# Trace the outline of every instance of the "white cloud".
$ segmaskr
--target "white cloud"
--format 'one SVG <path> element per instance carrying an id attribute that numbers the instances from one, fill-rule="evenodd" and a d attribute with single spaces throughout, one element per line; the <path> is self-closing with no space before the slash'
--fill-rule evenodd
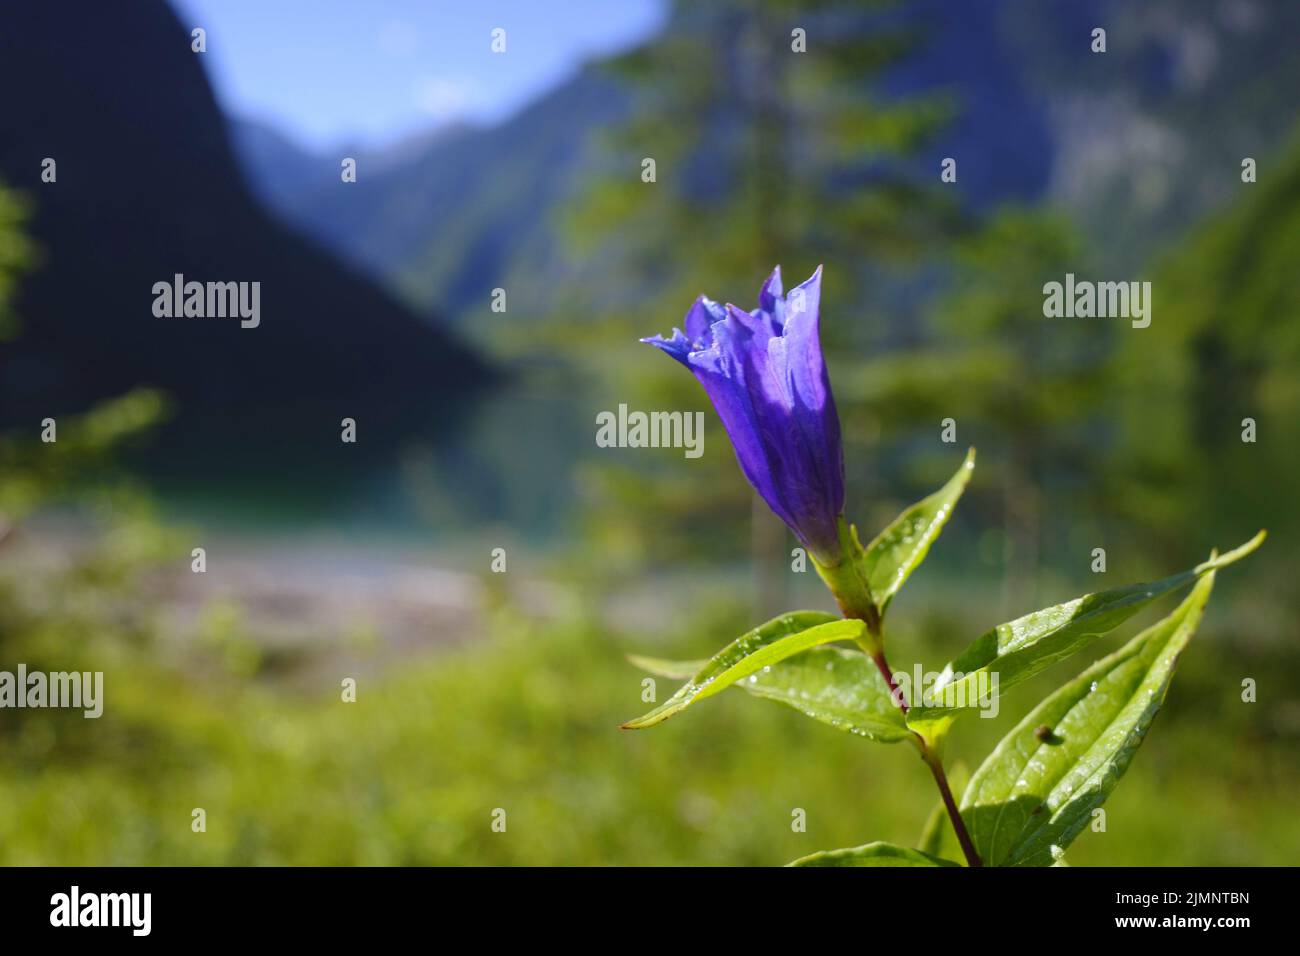
<path id="1" fill-rule="evenodd" d="M 439 119 L 449 119 L 463 114 L 470 102 L 468 86 L 464 81 L 447 78 L 431 77 L 424 77 L 417 81 L 415 92 L 415 103 L 424 113 Z"/>

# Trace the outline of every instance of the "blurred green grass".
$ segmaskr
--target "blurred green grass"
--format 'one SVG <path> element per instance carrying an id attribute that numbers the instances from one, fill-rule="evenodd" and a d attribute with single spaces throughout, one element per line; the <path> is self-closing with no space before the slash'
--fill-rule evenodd
<path id="1" fill-rule="evenodd" d="M 65 633 L 56 627 L 9 635 L 7 657 L 50 669 L 77 664 L 105 670 L 105 716 L 95 721 L 68 712 L 7 712 L 0 726 L 0 864 L 212 864 L 773 865 L 812 851 L 882 839 L 913 845 L 935 798 L 932 783 L 911 747 L 875 745 L 833 730 L 774 704 L 730 691 L 650 732 L 619 732 L 617 724 L 643 710 L 641 679 L 622 654 L 648 645 L 587 622 L 539 624 L 510 611 L 498 611 L 476 641 L 359 679 L 357 703 L 342 703 L 338 681 L 357 670 L 341 660 L 337 679 L 289 685 L 269 675 L 247 679 L 217 647 L 173 660 L 137 640 L 111 640 L 101 634 L 70 657 Z M 1234 647 L 1221 612 L 1185 653 L 1166 708 L 1107 808 L 1107 831 L 1083 834 L 1068 853 L 1072 865 L 1288 865 L 1300 858 L 1300 829 L 1293 810 L 1298 778 L 1295 717 L 1277 703 L 1288 665 L 1262 651 Z M 1104 649 L 1062 665 L 1008 697 L 995 720 L 969 719 L 955 731 L 948 754 L 974 765 L 1047 688 L 1068 679 Z M 900 661 L 910 649 L 954 650 L 952 617 L 931 616 L 895 639 Z M 653 651 L 698 657 L 726 636 L 678 629 L 675 637 Z M 1240 703 L 1240 676 L 1259 678 L 1261 703 Z M 207 832 L 191 832 L 191 809 L 206 810 Z M 806 833 L 790 827 L 795 807 L 807 812 Z M 506 810 L 506 832 L 490 828 L 495 808 Z M 659 700 L 673 689 L 661 680 Z"/>

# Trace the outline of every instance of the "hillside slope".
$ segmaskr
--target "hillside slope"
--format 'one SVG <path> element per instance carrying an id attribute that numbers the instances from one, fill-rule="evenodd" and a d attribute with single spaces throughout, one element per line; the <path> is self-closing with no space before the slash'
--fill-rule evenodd
<path id="1" fill-rule="evenodd" d="M 40 251 L 40 262 L 22 283 L 16 309 L 23 323 L 17 341 L 5 345 L 4 375 L 0 380 L 0 419 L 25 425 L 140 385 L 160 386 L 174 398 L 177 420 L 169 434 L 198 446 L 232 436 L 249 437 L 290 459 L 303 443 L 337 439 L 342 415 L 364 421 L 370 439 L 440 422 L 458 396 L 489 380 L 488 368 L 449 334 L 414 314 L 389 294 L 262 210 L 248 190 L 228 142 L 226 128 L 187 32 L 164 2 L 76 5 L 53 3 L 0 6 L 0 83 L 8 92 L 0 141 L 0 178 L 26 196 L 31 212 L 28 229 Z M 242 329 L 238 318 L 160 318 L 153 313 L 155 282 L 170 282 L 177 273 L 187 280 L 260 283 L 260 326 Z M 57 161 L 57 182 L 41 182 L 42 160 Z"/>

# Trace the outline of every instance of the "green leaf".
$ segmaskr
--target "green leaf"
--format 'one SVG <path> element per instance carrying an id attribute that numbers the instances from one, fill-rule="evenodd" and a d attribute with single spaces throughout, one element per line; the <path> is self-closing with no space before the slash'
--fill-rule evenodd
<path id="1" fill-rule="evenodd" d="M 889 690 L 874 663 L 862 652 L 852 649 L 832 647 L 818 647 L 800 653 L 756 672 L 735 685 L 751 695 L 785 704 L 817 720 L 842 730 L 880 742 L 897 742 L 910 736 L 900 709 L 892 701 Z M 668 677 L 689 677 L 697 674 L 707 661 L 671 661 L 633 656 L 631 661 L 649 672 Z"/>
<path id="2" fill-rule="evenodd" d="M 862 846 L 815 853 L 793 861 L 787 866 L 796 867 L 954 867 L 960 864 L 924 852 L 883 842 L 875 842 Z"/>
<path id="3" fill-rule="evenodd" d="M 622 725 L 623 729 L 641 729 L 658 724 L 698 701 L 714 695 L 742 679 L 780 661 L 816 646 L 838 640 L 856 640 L 865 630 L 864 621 L 839 619 L 823 612 L 801 611 L 782 615 L 739 638 L 716 655 L 668 700 L 645 715 Z"/>
<path id="4" fill-rule="evenodd" d="M 923 829 L 918 845 L 918 850 L 931 855 L 957 860 L 964 860 L 964 855 L 943 801 L 938 799 Z M 956 794 L 962 794 L 969 783 L 970 773 L 968 766 L 963 761 L 956 761 L 947 772 L 947 777 L 951 791 Z"/>
<path id="5" fill-rule="evenodd" d="M 1091 594 L 1060 605 L 1040 610 L 987 631 L 945 668 L 930 693 L 931 703 L 913 699 L 908 715 L 908 725 L 931 739 L 964 711 L 981 705 L 981 700 L 998 695 L 1070 655 L 1114 629 L 1160 597 L 1181 589 L 1212 571 L 1232 563 L 1254 551 L 1266 536 L 1261 530 L 1251 541 L 1224 555 L 1211 558 L 1191 570 L 1151 583 L 1133 585 Z"/>
<path id="6" fill-rule="evenodd" d="M 871 542 L 861 560 L 872 595 L 883 617 L 892 598 L 926 556 L 931 545 L 943 528 L 966 487 L 974 467 L 975 449 L 971 448 L 960 468 L 941 489 L 905 510 Z"/>
<path id="7" fill-rule="evenodd" d="M 1213 586 L 1214 573 L 1205 574 L 1187 598 L 1170 614 L 1048 697 L 1002 740 L 974 776 L 962 800 L 960 809 L 978 854 L 987 866 L 1046 866 L 1058 861 L 1069 844 L 1090 823 L 1092 811 L 1102 804 L 1124 774 L 1165 698 L 1177 657 L 1193 635 Z"/>
<path id="8" fill-rule="evenodd" d="M 770 671 L 756 673 L 738 685 L 750 694 L 785 704 L 813 718 L 842 730 L 880 742 L 898 742 L 911 736 L 901 710 L 891 698 L 889 689 L 872 660 L 861 651 L 846 648 L 820 647 L 803 652 L 774 665 Z"/>
<path id="9" fill-rule="evenodd" d="M 686 680 L 692 677 L 697 673 L 709 662 L 705 659 L 679 661 L 632 654 L 628 654 L 627 659 L 633 665 L 654 675 L 673 679 Z"/>

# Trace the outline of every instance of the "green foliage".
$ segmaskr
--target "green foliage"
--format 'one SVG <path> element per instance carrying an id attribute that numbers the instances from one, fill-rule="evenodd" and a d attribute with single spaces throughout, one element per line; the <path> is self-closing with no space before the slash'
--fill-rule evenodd
<path id="1" fill-rule="evenodd" d="M 51 668 L 105 669 L 106 709 L 98 722 L 53 711 L 8 712 L 0 725 L 0 865 L 762 865 L 862 842 L 864 821 L 880 839 L 907 846 L 934 794 L 910 747 L 864 747 L 852 735 L 828 732 L 785 707 L 763 707 L 731 691 L 644 736 L 614 730 L 641 695 L 640 676 L 626 666 L 622 649 L 654 639 L 657 653 L 684 655 L 704 640 L 726 641 L 726 632 L 696 623 L 614 638 L 605 624 L 567 616 L 550 624 L 510 610 L 476 628 L 463 646 L 410 653 L 390 668 L 363 651 L 314 651 L 309 671 L 278 674 L 264 664 L 248 675 L 219 648 L 187 647 L 149 612 L 150 588 L 139 574 L 110 585 L 104 571 L 119 560 L 115 548 L 94 549 L 78 562 L 81 572 L 52 579 L 32 572 L 17 541 L 0 550 L 0 633 L 5 659 Z M 1286 865 L 1300 854 L 1293 796 L 1300 783 L 1281 695 L 1244 708 L 1218 657 L 1233 652 L 1247 674 L 1272 674 L 1277 682 L 1300 680 L 1293 657 L 1232 644 L 1235 623 L 1217 631 L 1206 622 L 1200 654 L 1185 654 L 1159 730 L 1145 740 L 1143 762 L 1107 800 L 1109 834 L 1083 832 L 1068 852 L 1076 865 Z M 952 625 L 944 615 L 900 615 L 897 635 L 926 654 L 952 640 Z M 984 756 L 1011 721 L 969 720 L 948 742 L 954 757 Z M 339 702 L 338 675 L 359 674 L 358 703 Z M 246 621 L 231 619 L 229 640 L 261 641 Z M 208 810 L 207 833 L 190 831 L 190 809 Z M 508 833 L 491 832 L 490 811 L 507 809 Z M 807 832 L 791 831 L 793 807 L 807 810 Z M 1212 774 L 1204 773 L 1207 752 L 1221 755 Z"/>
<path id="2" fill-rule="evenodd" d="M 32 263 L 33 249 L 21 231 L 26 211 L 24 205 L 11 193 L 0 187 L 0 343 L 13 336 L 16 325 L 9 304 L 17 277 Z"/>
<path id="3" fill-rule="evenodd" d="M 858 847 L 818 852 L 794 861 L 788 866 L 803 867 L 920 867 L 957 866 L 954 862 L 920 851 L 881 842 L 877 842 Z"/>
<path id="4" fill-rule="evenodd" d="M 694 674 L 672 698 L 623 728 L 648 728 L 737 682 L 764 686 L 755 694 L 783 702 L 820 721 L 883 743 L 912 738 L 945 796 L 950 794 L 940 755 L 941 745 L 955 717 L 1035 675 L 1119 626 L 1159 598 L 1195 582 L 1191 595 L 1168 617 L 1046 699 L 996 749 L 972 779 L 959 811 L 950 798 L 941 804 L 950 825 L 933 812 L 922 833 L 920 851 L 881 843 L 814 854 L 795 861 L 798 866 L 920 866 L 957 864 L 936 854 L 958 846 L 970 865 L 1054 865 L 1119 781 L 1164 699 L 1176 659 L 1200 620 L 1216 571 L 1254 552 L 1266 533 L 1221 556 L 1215 554 L 1191 570 L 1151 583 L 1107 590 L 1035 612 L 987 631 L 944 669 L 932 690 L 915 688 L 911 704 L 890 677 L 880 625 L 885 607 L 928 551 L 966 485 L 973 466 L 973 450 L 945 487 L 904 512 L 866 550 L 848 548 L 843 562 L 863 561 L 870 584 L 869 607 L 846 601 L 838 588 L 852 576 L 820 570 L 841 607 L 855 609 L 840 622 L 818 612 L 796 612 L 778 617 L 733 642 L 697 670 L 692 663 L 636 657 L 633 661 L 659 674 Z M 855 651 L 819 646 L 838 640 L 857 641 L 874 659 Z"/>
<path id="5" fill-rule="evenodd" d="M 1005 737 L 973 777 L 960 807 L 982 861 L 989 865 L 1010 866 L 1050 865 L 1059 858 L 1122 778 L 1166 696 L 1176 660 L 1197 628 L 1215 580 L 1210 570 L 1175 611 L 1047 698 Z"/>
<path id="6" fill-rule="evenodd" d="M 996 626 L 974 641 L 963 653 L 945 667 L 932 693 L 943 697 L 935 707 L 915 703 L 908 715 L 909 726 L 926 736 L 937 736 L 962 712 L 978 706 L 979 690 L 991 675 L 997 673 L 999 693 L 1073 654 L 1120 625 L 1154 601 L 1252 553 L 1266 537 L 1262 531 L 1255 538 L 1225 555 L 1214 557 L 1191 570 L 1150 583 L 1127 586 L 1092 594 L 1026 615 L 1014 621 Z"/>
<path id="7" fill-rule="evenodd" d="M 962 465 L 950 480 L 938 491 L 907 509 L 878 535 L 865 550 L 863 565 L 870 589 L 877 602 L 882 620 L 893 597 L 924 559 L 931 545 L 943 528 L 966 487 L 974 467 L 975 451 L 972 447 Z"/>
<path id="8" fill-rule="evenodd" d="M 1099 409 L 1116 384 L 1107 364 L 1116 336 L 1107 326 L 1062 323 L 1042 316 L 1042 284 L 1088 267 L 1086 251 L 1072 224 L 1055 211 L 1010 205 L 995 209 L 957 233 L 941 262 L 942 278 L 919 306 L 925 317 L 906 345 L 885 350 L 853 366 L 836 381 L 837 398 L 876 428 L 875 456 L 932 433 L 941 420 L 956 415 L 966 438 L 990 449 L 979 508 L 997 513 L 1005 546 L 998 562 L 1007 566 L 1006 592 L 1010 604 L 1023 606 L 1035 600 L 1040 560 L 1052 543 L 1043 536 L 1045 522 L 1084 502 L 1090 507 L 1078 525 L 1106 514 L 1105 503 L 1090 495 L 1091 479 L 1105 461 L 1106 420 Z"/>
<path id="9" fill-rule="evenodd" d="M 787 614 L 766 623 L 738 639 L 717 654 L 667 701 L 645 715 L 623 724 L 624 729 L 642 729 L 656 725 L 684 710 L 696 701 L 705 699 L 750 676 L 803 651 L 837 640 L 856 640 L 866 628 L 862 621 L 838 620 L 819 612 L 804 611 Z"/>
<path id="10" fill-rule="evenodd" d="M 1300 530 L 1294 487 L 1300 468 L 1300 331 L 1300 286 L 1291 278 L 1300 255 L 1300 137 L 1292 131 L 1290 143 L 1277 156 L 1260 156 L 1260 181 L 1247 184 L 1227 175 L 1233 203 L 1204 221 L 1154 263 L 1152 280 L 1161 308 L 1150 327 L 1124 339 L 1112 362 L 1114 376 L 1126 386 L 1109 393 L 1102 409 L 1118 434 L 1116 452 L 1103 491 L 1118 524 L 1149 550 L 1168 555 L 1216 539 L 1246 521 L 1258 521 L 1284 540 Z M 1262 557 L 1258 571 L 1280 614 L 1293 619 L 1300 606 L 1300 593 L 1292 586 L 1294 563 L 1280 551 Z M 1243 421 L 1255 422 L 1256 441 L 1243 441 Z"/>
<path id="11" fill-rule="evenodd" d="M 104 402 L 80 414 L 61 416 L 57 423 L 57 442 L 42 442 L 36 432 L 0 434 L 0 544 L 15 524 L 39 507 L 65 498 L 90 495 L 103 498 L 113 456 L 139 439 L 167 416 L 166 399 L 154 389 L 138 388 L 126 394 Z M 25 204 L 0 187 L 0 342 L 16 333 L 19 324 L 9 308 L 16 281 L 32 265 L 35 258 L 33 247 L 21 230 L 26 215 Z M 120 489 L 137 509 L 147 507 L 132 489 Z"/>
<path id="12" fill-rule="evenodd" d="M 889 689 L 873 662 L 862 651 L 836 647 L 816 647 L 762 668 L 734 685 L 753 696 L 782 703 L 812 718 L 847 732 L 882 742 L 894 742 L 908 738 L 908 730 L 897 707 L 891 702 Z M 690 686 L 699 684 L 698 676 L 709 662 L 699 661 L 674 662 L 632 655 L 628 657 L 634 665 L 657 675 L 676 678 L 692 678 Z"/>
<path id="13" fill-rule="evenodd" d="M 75 497 L 104 487 L 111 473 L 114 456 L 137 442 L 166 417 L 168 404 L 157 390 L 141 388 L 101 403 L 83 414 L 61 416 L 57 421 L 57 442 L 42 442 L 35 432 L 28 434 L 0 434 L 0 517 L 18 521 L 40 506 L 49 505 L 61 497 Z"/>
<path id="14" fill-rule="evenodd" d="M 831 726 L 883 743 L 908 739 L 908 729 L 877 666 L 861 651 L 838 648 L 803 649 L 830 640 L 861 639 L 861 626 L 852 632 L 825 630 L 833 617 L 815 612 L 798 612 L 771 621 L 732 644 L 709 662 L 676 662 L 633 656 L 633 663 L 661 676 L 692 678 L 669 701 L 625 727 L 633 730 L 651 726 L 735 682 L 750 694 L 781 702 Z M 938 491 L 907 509 L 864 549 L 854 546 L 882 617 L 889 602 L 928 553 L 965 488 L 974 465 L 975 452 L 972 448 L 954 476 Z"/>

